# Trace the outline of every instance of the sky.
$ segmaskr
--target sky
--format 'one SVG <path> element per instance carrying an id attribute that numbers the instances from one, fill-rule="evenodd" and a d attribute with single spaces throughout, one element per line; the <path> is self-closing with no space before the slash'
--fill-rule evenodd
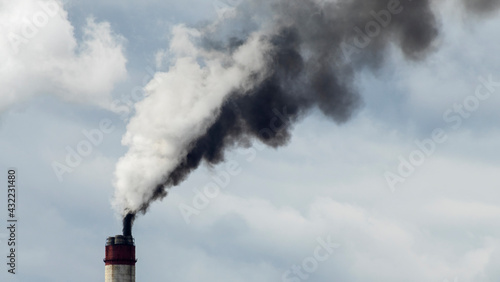
<path id="1" fill-rule="evenodd" d="M 431 52 L 420 61 L 407 60 L 397 48 L 391 46 L 378 69 L 362 68 L 355 73 L 353 83 L 361 97 L 362 104 L 348 121 L 336 123 L 316 109 L 297 123 L 287 146 L 275 150 L 255 141 L 249 148 L 236 148 L 227 153 L 225 162 L 212 166 L 203 164 L 163 199 L 152 204 L 146 214 L 138 216 L 133 229 L 138 260 L 136 265 L 137 281 L 319 281 L 385 281 L 487 282 L 500 280 L 500 202 L 499 198 L 500 140 L 500 68 L 499 13 L 495 11 L 479 14 L 467 14 L 458 0 L 444 0 L 433 3 L 441 31 Z M 7 221 L 7 170 L 17 169 L 17 262 L 15 275 L 9 274 L 7 264 L 0 268 L 0 281 L 102 281 L 104 274 L 104 249 L 106 238 L 121 233 L 120 215 L 113 206 L 115 167 L 128 148 L 121 143 L 127 127 L 156 72 L 167 72 L 172 66 L 172 47 L 176 25 L 201 28 L 229 17 L 241 5 L 241 1 L 190 0 L 186 1 L 72 1 L 0 0 L 0 166 L 2 176 L 0 208 L 0 253 L 4 258 L 9 255 Z"/>

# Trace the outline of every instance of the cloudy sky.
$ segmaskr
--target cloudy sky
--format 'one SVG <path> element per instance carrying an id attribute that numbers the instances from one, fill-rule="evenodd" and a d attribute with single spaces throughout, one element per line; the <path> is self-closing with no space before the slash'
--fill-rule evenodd
<path id="1" fill-rule="evenodd" d="M 137 281 L 343 281 L 347 282 L 376 281 L 392 282 L 403 281 L 500 281 L 500 198 L 498 173 L 500 168 L 500 114 L 500 42 L 498 38 L 500 18 L 491 5 L 491 11 L 471 14 L 460 0 L 446 0 L 432 3 L 440 31 L 429 53 L 421 61 L 407 60 L 398 48 L 389 46 L 385 57 L 377 68 L 359 68 L 353 76 L 353 85 L 362 98 L 362 104 L 348 121 L 338 124 L 315 108 L 295 125 L 288 145 L 277 150 L 255 142 L 248 148 L 232 149 L 226 156 L 226 162 L 213 166 L 202 165 L 164 199 L 153 203 L 146 214 L 138 217 L 134 227 L 138 261 L 136 267 Z M 102 281 L 104 274 L 104 246 L 106 237 L 121 233 L 120 212 L 113 208 L 115 167 L 128 148 L 121 143 L 127 127 L 155 74 L 170 71 L 175 52 L 191 52 L 174 44 L 179 24 L 198 30 L 233 17 L 244 3 L 240 1 L 206 0 L 169 1 L 73 1 L 0 0 L 0 168 L 5 176 L 9 167 L 18 169 L 17 219 L 17 275 L 8 274 L 5 264 L 0 273 L 0 281 Z M 7 225 L 7 180 L 3 175 L 0 209 L 1 227 Z M 2 227 L 0 233 L 0 254 L 7 257 L 7 229 Z M 215 185 L 221 189 L 218 194 L 206 189 Z"/>

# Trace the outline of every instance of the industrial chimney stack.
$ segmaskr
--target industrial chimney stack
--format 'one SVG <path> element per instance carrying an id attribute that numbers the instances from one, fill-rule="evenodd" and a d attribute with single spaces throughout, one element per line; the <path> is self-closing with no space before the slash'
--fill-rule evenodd
<path id="1" fill-rule="evenodd" d="M 115 237 L 108 237 L 105 249 L 105 282 L 135 282 L 135 265 L 136 261 L 135 254 L 135 246 L 133 237 L 131 236 L 116 235 Z"/>

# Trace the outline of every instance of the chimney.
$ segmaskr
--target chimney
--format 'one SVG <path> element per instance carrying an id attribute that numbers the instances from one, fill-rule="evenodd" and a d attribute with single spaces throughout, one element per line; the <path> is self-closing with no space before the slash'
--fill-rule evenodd
<path id="1" fill-rule="evenodd" d="M 134 238 L 131 236 L 116 235 L 115 237 L 108 237 L 105 249 L 105 282 L 135 282 L 135 262 L 136 264 Z"/>

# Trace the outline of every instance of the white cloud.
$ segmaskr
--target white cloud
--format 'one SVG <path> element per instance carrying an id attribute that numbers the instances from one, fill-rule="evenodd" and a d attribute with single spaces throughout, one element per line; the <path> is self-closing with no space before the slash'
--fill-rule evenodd
<path id="1" fill-rule="evenodd" d="M 498 246 L 490 235 L 471 240 L 449 243 L 447 237 L 436 236 L 431 226 L 421 222 L 409 220 L 398 214 L 387 214 L 347 202 L 342 202 L 324 197 L 318 198 L 301 212 L 292 207 L 277 207 L 266 200 L 257 198 L 244 198 L 228 194 L 222 194 L 211 202 L 210 207 L 202 212 L 181 234 L 192 233 L 186 241 L 170 233 L 169 241 L 181 243 L 179 253 L 189 250 L 196 253 L 195 260 L 190 266 L 196 268 L 205 264 L 212 265 L 211 270 L 199 268 L 196 278 L 202 273 L 216 280 L 225 277 L 233 277 L 239 281 L 252 281 L 244 273 L 249 269 L 259 273 L 263 264 L 268 266 L 266 273 L 259 281 L 279 281 L 281 274 L 294 264 L 299 264 L 308 256 L 312 255 L 318 237 L 329 237 L 340 246 L 329 260 L 320 265 L 317 272 L 311 274 L 312 281 L 326 281 L 343 278 L 342 281 L 442 281 L 447 277 L 460 277 L 461 281 L 488 281 L 479 280 Z M 174 206 L 185 199 L 174 193 L 170 199 L 168 211 L 169 221 L 173 221 Z M 436 216 L 432 213 L 422 213 L 419 217 L 425 222 Z M 166 228 L 171 228 L 183 223 L 177 222 Z M 235 268 L 240 275 L 234 275 Z M 228 269 L 221 266 L 232 265 Z M 457 246 L 460 242 L 464 246 Z"/>
<path id="2" fill-rule="evenodd" d="M 476 222 L 481 220 L 485 220 L 498 221 L 500 218 L 500 208 L 499 206 L 476 202 L 459 201 L 448 199 L 444 199 L 438 201 L 434 203 L 428 207 L 428 211 L 438 216 L 443 220 L 450 221 L 460 221 L 463 223 L 466 221 L 472 222 Z"/>
<path id="3" fill-rule="evenodd" d="M 29 0 L 11 1 L 1 0 L 0 21 L 0 85 L 2 89 L 0 105 L 0 112 L 17 102 L 24 101 L 36 95 L 45 94 L 54 95 L 68 101 L 89 103 L 108 108 L 111 100 L 111 92 L 115 84 L 126 77 L 126 59 L 123 53 L 123 38 L 112 33 L 109 23 L 103 22 L 99 23 L 89 17 L 83 31 L 83 37 L 82 42 L 78 42 L 74 34 L 74 28 L 68 19 L 68 14 L 59 1 L 47 0 L 41 1 Z"/>

